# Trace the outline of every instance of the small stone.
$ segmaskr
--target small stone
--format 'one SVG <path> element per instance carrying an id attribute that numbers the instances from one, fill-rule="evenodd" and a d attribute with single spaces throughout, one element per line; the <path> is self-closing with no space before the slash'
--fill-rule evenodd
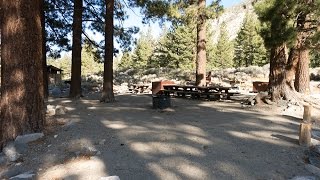
<path id="1" fill-rule="evenodd" d="M 18 136 L 16 137 L 15 142 L 15 143 L 22 144 L 27 144 L 27 143 L 35 141 L 43 137 L 45 135 L 42 133 L 32 133 L 34 134 L 29 134 Z"/>
<path id="2" fill-rule="evenodd" d="M 99 141 L 99 145 L 105 145 L 106 140 L 105 139 L 101 139 L 103 140 Z"/>
<path id="3" fill-rule="evenodd" d="M 46 112 L 46 114 L 50 116 L 54 116 L 56 113 L 55 109 L 47 109 Z"/>
<path id="4" fill-rule="evenodd" d="M 297 176 L 291 179 L 289 180 L 316 180 L 316 177 L 312 176 Z"/>
<path id="5" fill-rule="evenodd" d="M 54 138 L 57 138 L 58 136 L 59 135 L 54 135 Z"/>
<path id="6" fill-rule="evenodd" d="M 50 144 L 46 147 L 51 147 L 53 145 Z"/>
<path id="7" fill-rule="evenodd" d="M 101 177 L 100 180 L 119 180 L 121 179 L 117 176 L 110 176 L 106 177 Z"/>
<path id="8" fill-rule="evenodd" d="M 22 174 L 20 174 L 16 176 L 10 178 L 10 180 L 13 179 L 11 180 L 25 179 L 31 179 L 36 175 L 31 171 L 27 172 L 26 172 Z"/>
<path id="9" fill-rule="evenodd" d="M 67 110 L 64 106 L 58 105 L 57 104 L 55 111 L 56 111 L 55 114 L 58 115 L 62 115 L 66 114 Z"/>
<path id="10" fill-rule="evenodd" d="M 12 142 L 8 144 L 3 148 L 3 152 L 10 162 L 14 162 L 20 159 L 21 158 L 21 154 L 17 151 L 15 146 L 13 142 Z"/>

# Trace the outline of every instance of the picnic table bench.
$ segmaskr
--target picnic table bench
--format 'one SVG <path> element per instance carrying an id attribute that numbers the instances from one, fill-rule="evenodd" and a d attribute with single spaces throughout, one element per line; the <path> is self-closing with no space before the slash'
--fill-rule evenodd
<path id="1" fill-rule="evenodd" d="M 172 96 L 171 95 L 175 96 L 179 96 L 183 97 L 190 96 L 193 98 L 199 98 L 205 96 L 208 100 L 212 96 L 219 99 L 225 98 L 226 99 L 230 99 L 230 97 L 238 93 L 233 92 L 229 92 L 229 91 L 231 88 L 232 87 L 212 86 L 196 86 L 176 85 L 165 85 L 163 86 L 164 88 L 163 93 L 168 96 Z"/>
<path id="2" fill-rule="evenodd" d="M 148 87 L 149 89 L 149 85 L 141 84 L 133 84 L 129 87 L 129 91 L 131 91 L 133 93 L 143 93 Z"/>

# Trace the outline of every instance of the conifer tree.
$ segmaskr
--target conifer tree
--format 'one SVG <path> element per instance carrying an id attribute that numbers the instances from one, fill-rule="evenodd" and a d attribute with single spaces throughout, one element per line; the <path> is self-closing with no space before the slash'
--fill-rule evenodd
<path id="1" fill-rule="evenodd" d="M 216 48 L 214 60 L 217 67 L 221 68 L 225 68 L 232 67 L 233 65 L 234 48 L 232 47 L 234 46 L 232 41 L 230 41 L 230 38 L 226 28 L 226 24 L 224 22 L 221 26 L 219 39 L 217 43 Z"/>
<path id="2" fill-rule="evenodd" d="M 179 69 L 190 70 L 194 69 L 195 65 L 195 54 L 196 45 L 195 47 L 196 38 L 194 33 L 195 29 L 194 25 L 175 24 L 172 27 L 159 43 L 160 46 L 157 47 L 155 51 L 155 55 L 152 60 L 158 62 L 160 67 L 181 68 Z"/>
<path id="3" fill-rule="evenodd" d="M 137 0 L 131 0 L 132 3 L 143 8 L 143 14 L 145 14 L 145 19 L 150 19 L 159 18 L 163 20 L 168 20 L 172 22 L 184 22 L 188 21 L 196 24 L 197 34 L 197 42 L 196 70 L 196 85 L 205 85 L 206 81 L 205 79 L 206 75 L 206 26 L 205 28 L 206 20 L 208 19 L 217 17 L 218 13 L 221 12 L 222 8 L 219 4 L 219 0 L 213 1 L 209 7 L 206 7 L 206 0 L 190 1 L 177 1 L 179 0 L 171 1 L 155 1 L 147 0 L 143 1 Z"/>
<path id="4" fill-rule="evenodd" d="M 154 50 L 155 45 L 155 41 L 153 38 L 151 28 L 150 28 L 146 31 L 148 32 L 144 32 L 140 33 L 140 38 L 138 39 L 136 47 L 133 53 L 132 60 L 132 67 L 135 68 L 139 69 L 143 69 L 147 68 L 148 65 Z"/>
<path id="5" fill-rule="evenodd" d="M 40 132 L 44 129 L 45 121 L 45 114 L 43 82 L 42 48 L 42 36 L 41 21 L 40 0 L 32 0 L 28 1 L 20 0 L 14 1 L 0 1 L 1 12 L 5 16 L 1 16 L 1 65 L 1 107 L 0 130 L 0 151 L 6 143 L 13 140 L 19 135 L 35 132 Z"/>
<path id="6" fill-rule="evenodd" d="M 256 11 L 258 14 L 259 18 L 263 23 L 264 28 L 261 31 L 267 47 L 270 48 L 270 74 L 269 78 L 270 90 L 273 102 L 283 98 L 286 99 L 291 99 L 295 94 L 293 85 L 292 87 L 292 82 L 295 72 L 298 72 L 296 78 L 304 77 L 302 81 L 304 87 L 309 86 L 305 84 L 308 80 L 309 76 L 307 72 L 308 66 L 307 53 L 303 53 L 303 57 L 294 51 L 288 52 L 288 47 L 293 47 L 299 51 L 303 50 L 307 50 L 310 48 L 304 43 L 300 44 L 299 40 L 308 40 L 305 42 L 310 42 L 312 41 L 307 39 L 314 39 L 317 33 L 319 24 L 318 8 L 320 4 L 320 1 L 296 1 L 292 0 L 288 1 L 280 0 L 272 0 L 268 1 L 261 1 L 256 6 Z M 303 65 L 303 70 L 295 70 L 295 64 L 302 63 Z M 306 21 L 305 22 L 306 18 L 311 18 Z"/>
<path id="7" fill-rule="evenodd" d="M 267 64 L 266 50 L 264 46 L 264 42 L 258 31 L 259 31 L 259 22 L 255 16 L 254 14 L 246 14 L 246 16 L 242 26 L 239 32 L 235 41 L 235 47 L 234 66 L 237 67 L 241 67 L 245 66 L 247 67 L 253 65 L 263 66 L 263 65 Z"/>

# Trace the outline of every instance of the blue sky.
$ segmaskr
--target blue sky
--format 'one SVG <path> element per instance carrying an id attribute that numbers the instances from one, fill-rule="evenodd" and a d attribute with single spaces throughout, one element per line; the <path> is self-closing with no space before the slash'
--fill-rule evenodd
<path id="1" fill-rule="evenodd" d="M 124 22 L 125 27 L 137 26 L 140 28 L 140 32 L 143 32 L 148 30 L 149 24 L 142 24 L 142 16 L 139 11 L 140 10 L 136 8 L 134 9 L 128 9 L 128 11 L 129 19 Z M 240 3 L 243 0 L 221 0 L 221 4 L 226 8 Z M 159 23 L 152 23 L 150 25 L 152 28 L 155 36 L 159 35 L 161 29 L 158 24 Z M 209 4 L 213 1 L 211 0 L 207 0 L 207 4 Z M 138 37 L 138 35 L 135 36 Z"/>
<path id="2" fill-rule="evenodd" d="M 158 22 L 149 24 L 143 24 L 142 21 L 143 15 L 140 14 L 140 10 L 137 8 L 133 8 L 135 9 L 127 9 L 128 15 L 129 15 L 129 19 L 128 19 L 123 23 L 124 27 L 129 27 L 136 26 L 140 28 L 140 33 L 133 35 L 137 40 L 141 32 L 145 32 L 148 30 L 149 26 L 151 26 L 153 35 L 155 37 L 159 36 L 162 28 L 160 27 Z M 226 8 L 240 3 L 243 0 L 221 0 L 221 4 Z M 207 0 L 207 4 L 209 4 L 214 0 Z M 114 47 L 119 48 L 119 46 L 116 42 Z"/>

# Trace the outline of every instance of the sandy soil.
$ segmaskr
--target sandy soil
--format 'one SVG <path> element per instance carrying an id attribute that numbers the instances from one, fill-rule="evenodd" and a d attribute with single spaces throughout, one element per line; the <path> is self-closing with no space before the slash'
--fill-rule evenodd
<path id="1" fill-rule="evenodd" d="M 192 100 L 188 99 L 172 98 L 172 108 L 164 111 L 152 109 L 152 98 L 148 95 L 120 95 L 116 97 L 117 102 L 110 104 L 102 104 L 98 102 L 99 95 L 77 101 L 61 98 L 48 100 L 50 104 L 59 104 L 68 108 L 69 112 L 64 115 L 48 118 L 52 121 L 57 121 L 64 125 L 48 131 L 46 137 L 42 140 L 32 144 L 30 149 L 20 166 L 24 171 L 31 170 L 37 173 L 37 179 L 98 179 L 102 177 L 116 175 L 122 180 L 162 179 L 164 180 L 185 179 L 241 179 L 245 180 L 256 179 L 289 179 L 296 176 L 311 175 L 305 168 L 305 148 L 298 145 L 298 131 L 299 119 L 279 115 L 273 109 L 263 108 L 257 108 L 251 109 L 243 108 L 239 102 L 224 102 Z M 96 156 L 75 158 L 73 149 L 79 146 L 89 146 L 99 151 Z"/>

